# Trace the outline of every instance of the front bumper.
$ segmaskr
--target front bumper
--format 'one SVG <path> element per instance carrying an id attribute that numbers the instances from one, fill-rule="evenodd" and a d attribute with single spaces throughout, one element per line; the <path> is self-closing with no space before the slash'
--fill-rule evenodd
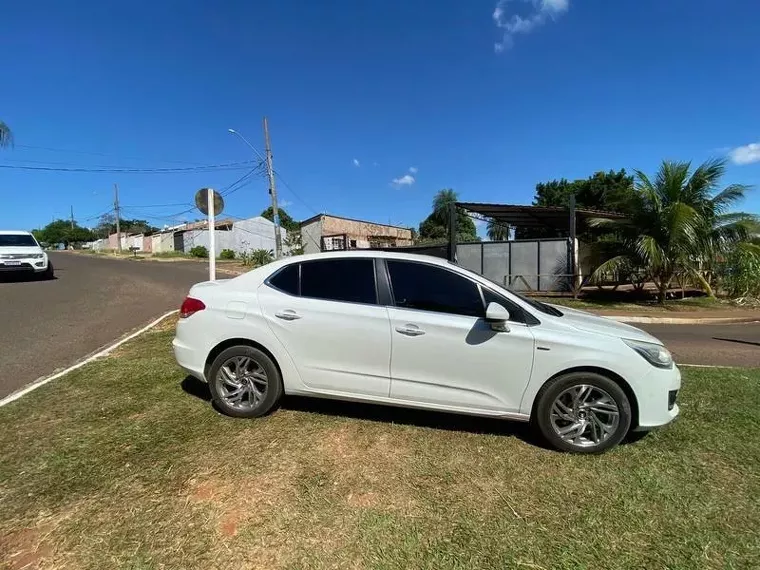
<path id="1" fill-rule="evenodd" d="M 8 260 L 0 259 L 0 273 L 38 273 L 46 271 L 48 268 L 48 260 L 44 258 L 40 259 L 28 258 L 30 259 Z"/>
<path id="2" fill-rule="evenodd" d="M 653 367 L 650 372 L 636 388 L 636 393 L 639 411 L 639 419 L 636 429 L 638 431 L 646 431 L 669 423 L 677 417 L 680 410 L 676 402 L 678 392 L 681 387 L 681 372 L 675 364 L 672 369 L 659 369 Z"/>

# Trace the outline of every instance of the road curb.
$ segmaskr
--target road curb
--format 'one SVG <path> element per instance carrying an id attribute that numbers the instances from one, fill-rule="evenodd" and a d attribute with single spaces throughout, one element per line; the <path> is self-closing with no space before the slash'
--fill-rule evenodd
<path id="1" fill-rule="evenodd" d="M 702 324 L 728 324 L 751 323 L 760 322 L 756 316 L 752 317 L 715 317 L 695 318 L 673 317 L 654 317 L 638 316 L 616 315 L 600 315 L 610 319 L 624 323 L 651 324 L 669 324 L 673 325 Z"/>
<path id="2" fill-rule="evenodd" d="M 47 377 L 39 379 L 0 400 L 0 408 L 19 399 L 25 395 L 48 383 L 84 366 L 89 363 L 108 354 L 119 347 L 153 328 L 172 315 L 179 312 L 175 309 L 164 314 L 139 330 L 127 336 L 91 355 L 71 366 L 61 371 L 55 373 Z"/>

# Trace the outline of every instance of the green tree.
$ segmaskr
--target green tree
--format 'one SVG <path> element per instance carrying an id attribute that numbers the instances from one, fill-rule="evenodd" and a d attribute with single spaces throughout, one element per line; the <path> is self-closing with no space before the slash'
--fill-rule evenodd
<path id="1" fill-rule="evenodd" d="M 487 227 L 487 234 L 490 240 L 495 241 L 504 241 L 508 239 L 509 233 L 509 228 L 506 224 L 493 220 L 489 220 Z"/>
<path id="2" fill-rule="evenodd" d="M 664 161 L 653 180 L 641 171 L 635 171 L 636 179 L 635 189 L 625 206 L 626 220 L 594 219 L 591 225 L 614 232 L 616 239 L 604 243 L 610 255 L 596 270 L 593 276 L 598 277 L 607 272 L 637 268 L 646 271 L 657 287 L 659 302 L 664 303 L 667 291 L 676 275 L 690 276 L 710 294 L 709 274 L 718 258 L 727 254 L 736 244 L 746 241 L 750 236 L 750 225 L 754 218 L 747 214 L 727 213 L 728 208 L 743 198 L 748 190 L 748 186 L 733 184 L 719 191 L 720 181 L 725 172 L 725 160 L 710 160 L 691 171 L 691 163 Z"/>
<path id="3" fill-rule="evenodd" d="M 132 234 L 149 233 L 157 231 L 159 229 L 148 222 L 149 221 L 138 219 L 120 219 L 120 231 L 123 233 Z M 114 213 L 107 213 L 100 217 L 98 225 L 95 227 L 94 232 L 98 237 L 106 237 L 112 234 L 116 233 L 116 222 Z"/>
<path id="4" fill-rule="evenodd" d="M 52 222 L 43 228 L 32 231 L 38 241 L 48 244 L 64 243 L 67 247 L 69 244 L 90 241 L 94 238 L 93 233 L 89 228 L 82 227 L 75 223 L 73 229 L 70 220 L 59 219 Z"/>
<path id="5" fill-rule="evenodd" d="M 626 210 L 633 195 L 634 179 L 623 168 L 619 171 L 598 172 L 588 178 L 571 181 L 565 179 L 553 180 L 536 184 L 533 206 L 561 207 L 565 208 L 569 206 L 570 196 L 575 195 L 577 208 L 605 211 L 613 211 L 620 212 Z M 517 228 L 515 236 L 519 239 L 554 237 L 560 237 L 564 235 L 550 228 Z M 581 240 L 592 241 L 600 237 L 600 232 L 585 228 L 581 228 L 579 234 Z"/>
<path id="6" fill-rule="evenodd" d="M 282 208 L 278 208 L 278 213 L 281 227 L 285 229 L 288 233 L 293 232 L 297 233 L 300 232 L 300 223 L 295 220 Z M 261 213 L 261 216 L 271 221 L 274 221 L 273 208 L 270 206 Z"/>
<path id="7" fill-rule="evenodd" d="M 12 145 L 13 141 L 13 136 L 11 131 L 7 124 L 0 120 L 0 148 L 5 147 Z"/>
<path id="8" fill-rule="evenodd" d="M 433 212 L 419 225 L 419 242 L 424 243 L 442 243 L 448 239 L 449 216 L 450 204 L 458 202 L 458 197 L 456 192 L 450 189 L 443 189 L 436 194 L 432 202 Z M 474 222 L 465 211 L 458 209 L 457 214 L 457 242 L 479 241 Z"/>

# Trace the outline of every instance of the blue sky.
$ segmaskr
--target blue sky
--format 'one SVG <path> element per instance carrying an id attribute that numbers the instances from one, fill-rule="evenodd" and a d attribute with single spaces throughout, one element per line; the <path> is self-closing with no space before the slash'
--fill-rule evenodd
<path id="1" fill-rule="evenodd" d="M 757 38 L 760 4 L 755 0 L 456 0 L 223 2 L 167 0 L 118 2 L 6 1 L 0 21 L 0 117 L 14 129 L 16 148 L 0 151 L 0 165 L 66 168 L 178 168 L 249 160 L 250 150 L 226 130 L 232 126 L 262 149 L 261 117 L 269 116 L 275 164 L 289 187 L 279 184 L 280 198 L 294 217 L 302 220 L 318 211 L 414 226 L 429 213 L 432 196 L 441 188 L 453 187 L 463 200 L 530 204 L 536 182 L 562 177 L 575 178 L 622 167 L 652 171 L 663 158 L 701 161 L 714 156 L 733 156 L 726 180 L 759 186 L 742 208 L 760 213 L 760 144 L 760 118 L 760 61 Z M 70 204 L 81 222 L 94 225 L 96 215 L 111 208 L 113 183 L 119 184 L 126 217 L 146 217 L 161 226 L 187 207 L 144 207 L 188 202 L 200 186 L 225 187 L 246 172 L 225 170 L 158 174 L 55 172 L 0 168 L 0 227 L 31 228 L 68 215 Z M 227 213 L 242 217 L 256 215 L 269 204 L 265 179 L 261 177 L 227 197 Z"/>

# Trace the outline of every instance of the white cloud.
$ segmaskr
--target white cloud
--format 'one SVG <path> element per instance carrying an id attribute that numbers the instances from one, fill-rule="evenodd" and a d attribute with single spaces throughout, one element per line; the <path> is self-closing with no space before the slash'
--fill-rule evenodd
<path id="1" fill-rule="evenodd" d="M 354 166 L 359 167 L 360 167 L 360 161 L 358 159 L 354 158 L 353 161 Z"/>
<path id="2" fill-rule="evenodd" d="M 735 148 L 729 151 L 728 155 L 733 163 L 739 165 L 743 165 L 760 162 L 760 143 L 751 143 L 746 145 Z"/>
<path id="3" fill-rule="evenodd" d="M 415 174 L 418 172 L 418 168 L 416 167 L 410 167 L 409 170 L 410 173 Z"/>
<path id="4" fill-rule="evenodd" d="M 569 0 L 499 0 L 493 12 L 492 17 L 497 27 L 503 31 L 502 40 L 494 44 L 495 53 L 500 53 L 513 46 L 515 35 L 522 34 L 527 34 L 543 24 L 549 19 L 554 20 L 569 9 Z M 521 15 L 511 8 L 529 3 L 530 8 Z"/>
<path id="5" fill-rule="evenodd" d="M 292 205 L 293 203 L 292 201 L 286 200 L 280 200 L 278 203 L 278 207 L 285 208 L 286 208 Z"/>
<path id="6" fill-rule="evenodd" d="M 392 180 L 392 184 L 399 186 L 412 186 L 415 182 L 415 177 L 410 174 L 406 174 L 400 178 L 396 178 Z"/>

